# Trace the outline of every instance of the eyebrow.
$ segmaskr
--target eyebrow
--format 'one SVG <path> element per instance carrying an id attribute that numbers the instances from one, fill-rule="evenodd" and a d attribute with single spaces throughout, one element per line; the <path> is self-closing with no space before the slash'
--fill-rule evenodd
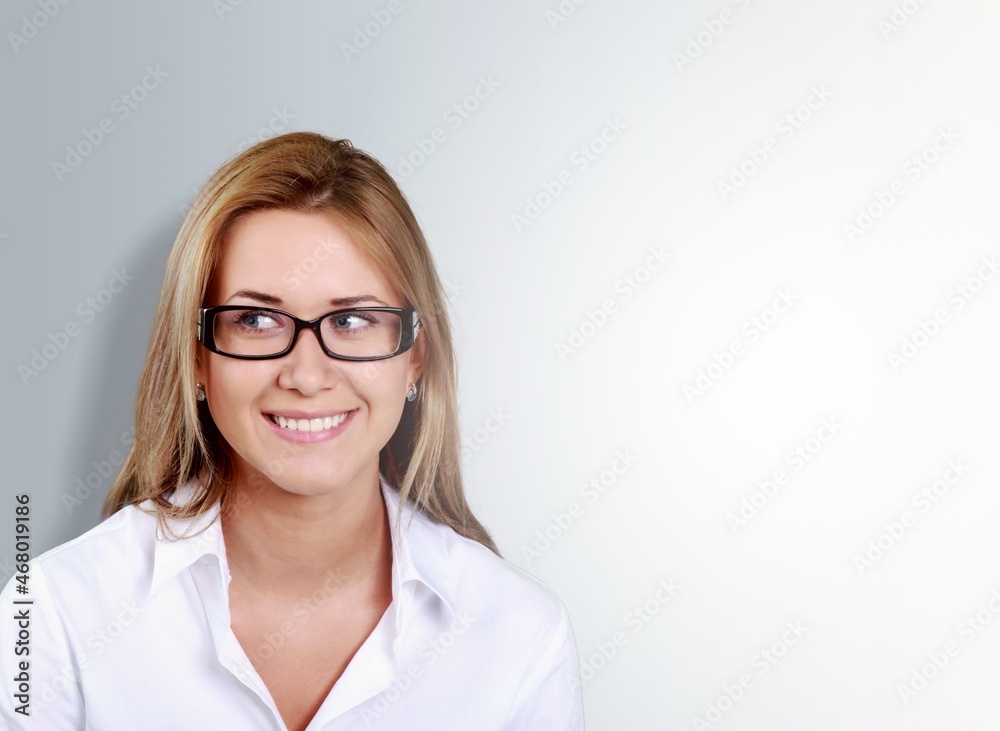
<path id="1" fill-rule="evenodd" d="M 371 294 L 365 294 L 346 297 L 333 298 L 328 301 L 330 305 L 336 307 L 349 307 L 357 305 L 364 302 L 375 302 L 387 307 L 392 306 Z M 280 306 L 284 303 L 280 297 L 250 289 L 241 289 L 225 301 L 227 302 L 238 297 L 243 297 L 257 300 L 263 303 L 274 306 Z"/>

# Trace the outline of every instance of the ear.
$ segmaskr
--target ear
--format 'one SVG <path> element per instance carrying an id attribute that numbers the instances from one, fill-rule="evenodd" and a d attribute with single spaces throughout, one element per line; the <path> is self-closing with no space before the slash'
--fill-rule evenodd
<path id="1" fill-rule="evenodd" d="M 196 343 L 195 356 L 194 373 L 196 382 L 206 383 L 205 360 L 203 351 L 205 349 L 198 343 Z"/>
<path id="2" fill-rule="evenodd" d="M 417 382 L 422 374 L 425 362 L 426 354 L 426 346 L 425 348 L 426 335 L 421 327 L 413 344 L 409 351 L 410 358 L 407 373 L 407 384 Z"/>

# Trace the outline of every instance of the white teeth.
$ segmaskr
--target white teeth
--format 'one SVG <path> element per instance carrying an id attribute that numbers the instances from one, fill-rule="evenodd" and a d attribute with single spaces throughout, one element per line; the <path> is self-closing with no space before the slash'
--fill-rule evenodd
<path id="1" fill-rule="evenodd" d="M 342 423 L 346 419 L 350 412 L 333 417 L 329 416 L 324 418 L 302 419 L 293 419 L 280 416 L 271 416 L 272 420 L 276 420 L 280 427 L 295 431 L 316 432 L 335 427 Z"/>

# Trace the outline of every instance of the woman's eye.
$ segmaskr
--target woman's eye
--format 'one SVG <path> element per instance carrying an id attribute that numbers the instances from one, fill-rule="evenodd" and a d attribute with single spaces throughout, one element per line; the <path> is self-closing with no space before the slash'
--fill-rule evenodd
<path id="1" fill-rule="evenodd" d="M 364 326 L 367 322 L 360 317 L 353 315 L 346 315 L 335 318 L 335 324 L 338 328 L 351 329 L 355 329 Z"/>
<path id="2" fill-rule="evenodd" d="M 255 329 L 269 328 L 275 325 L 275 320 L 266 314 L 258 313 L 246 314 L 242 319 L 242 323 L 247 327 Z"/>

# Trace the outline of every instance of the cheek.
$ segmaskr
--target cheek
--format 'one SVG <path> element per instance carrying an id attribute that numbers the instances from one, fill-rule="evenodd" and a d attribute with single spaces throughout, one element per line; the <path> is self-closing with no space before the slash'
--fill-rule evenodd
<path id="1" fill-rule="evenodd" d="M 392 437 L 397 430 L 403 413 L 405 397 L 401 398 L 396 392 L 386 390 L 378 401 L 369 401 L 370 413 L 369 412 L 371 434 L 376 441 L 379 448 L 383 447 Z"/>
<path id="2" fill-rule="evenodd" d="M 247 368 L 245 364 L 228 359 L 232 362 L 213 364 L 208 368 L 206 389 L 210 409 L 217 423 L 226 423 L 242 417 L 263 387 L 268 377 L 261 369 Z"/>
<path id="3" fill-rule="evenodd" d="M 405 396 L 405 370 L 398 367 L 383 367 L 374 369 L 366 369 L 352 379 L 351 386 L 361 401 L 368 406 L 370 420 L 393 431 L 402 413 Z"/>
<path id="4" fill-rule="evenodd" d="M 395 363 L 396 358 L 379 361 L 372 361 L 364 364 L 351 376 L 351 386 L 356 394 L 373 403 L 383 404 L 394 399 L 406 389 L 405 382 L 406 373 L 405 364 Z"/>

